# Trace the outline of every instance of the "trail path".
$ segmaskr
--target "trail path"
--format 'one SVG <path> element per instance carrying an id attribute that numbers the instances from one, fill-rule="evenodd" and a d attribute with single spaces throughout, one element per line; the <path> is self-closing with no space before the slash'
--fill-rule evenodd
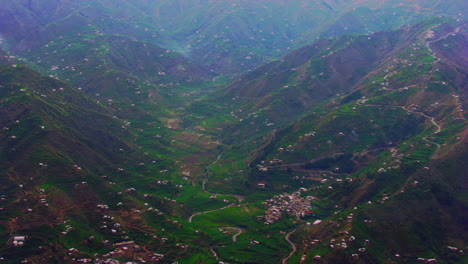
<path id="1" fill-rule="evenodd" d="M 367 104 L 364 106 L 377 107 L 385 107 L 396 108 L 400 108 L 407 112 L 408 113 L 414 114 L 418 114 L 426 118 L 436 127 L 436 131 L 434 131 L 434 134 L 438 134 L 441 132 L 442 128 L 436 121 L 434 117 L 429 116 L 423 112 L 415 111 L 408 109 L 403 106 L 383 105 Z M 435 142 L 428 139 L 428 137 L 424 137 L 423 140 L 427 142 L 436 146 L 437 148 L 435 152 L 432 156 L 431 158 L 434 159 L 438 157 L 441 147 L 441 145 Z"/>
<path id="2" fill-rule="evenodd" d="M 293 230 L 285 236 L 285 240 L 292 246 L 292 250 L 288 256 L 282 260 L 282 264 L 287 264 L 287 263 L 290 259 L 296 252 L 297 250 L 297 246 L 290 240 L 290 236 L 299 229 L 299 228 L 303 225 L 299 226 Z"/>
<path id="3" fill-rule="evenodd" d="M 214 247 L 210 247 L 210 250 L 214 256 L 216 260 L 219 260 L 219 257 L 214 249 Z"/>
<path id="4" fill-rule="evenodd" d="M 426 46 L 428 50 L 429 50 L 433 57 L 434 57 L 438 60 L 436 61 L 441 61 L 441 60 L 437 55 L 435 51 L 434 52 L 430 46 L 433 43 L 437 42 L 450 36 L 450 35 L 458 33 L 462 27 L 462 26 L 455 28 L 454 30 L 439 38 L 434 40 L 427 40 L 426 42 Z"/>
<path id="5" fill-rule="evenodd" d="M 439 134 L 441 131 L 441 126 L 436 122 L 434 117 L 429 116 L 421 112 L 413 111 L 409 110 L 402 106 L 401 108 L 409 113 L 418 114 L 423 116 L 430 120 L 433 125 L 437 128 L 434 134 Z M 427 142 L 436 146 L 437 148 L 431 158 L 434 159 L 438 157 L 441 147 L 441 145 L 435 142 L 428 139 L 428 137 L 424 137 L 423 140 Z"/>
<path id="6" fill-rule="evenodd" d="M 232 228 L 238 231 L 238 234 L 237 232 L 234 236 L 233 234 L 232 241 L 235 242 L 237 241 L 237 237 L 243 233 L 243 229 L 234 227 Z"/>
<path id="7" fill-rule="evenodd" d="M 212 195 L 220 195 L 229 196 L 233 197 L 237 199 L 240 206 L 241 202 L 245 199 L 245 196 L 239 195 L 227 194 L 215 193 L 211 192 L 206 189 L 206 183 L 208 180 L 208 176 L 210 169 L 210 167 L 214 165 L 219 161 L 222 156 L 224 152 L 221 152 L 217 157 L 215 161 L 214 161 L 208 166 L 207 166 L 205 174 L 206 178 L 202 183 L 202 187 L 203 191 Z"/>
<path id="8" fill-rule="evenodd" d="M 322 156 L 318 158 L 317 158 L 302 162 L 292 163 L 283 164 L 277 167 L 280 168 L 286 168 L 296 166 L 303 166 L 310 163 L 313 163 L 320 160 L 328 158 L 335 158 L 338 156 L 346 154 L 343 152 L 338 152 L 340 153 L 336 153 L 326 156 Z"/>
<path id="9" fill-rule="evenodd" d="M 217 157 L 206 169 L 205 175 L 207 179 L 203 180 L 202 185 L 202 187 L 203 191 L 212 195 L 221 195 L 234 197 L 237 199 L 239 206 L 245 198 L 244 196 L 240 195 L 222 194 L 210 192 L 206 189 L 206 183 L 208 180 L 208 176 L 211 165 L 212 166 L 218 162 L 221 158 L 224 152 L 221 152 Z M 191 215 L 187 221 L 191 223 L 194 217 L 198 215 L 214 212 L 223 210 L 236 205 L 235 203 L 232 203 L 228 205 L 217 209 L 216 209 L 199 212 L 197 212 Z M 233 235 L 232 240 L 234 242 L 236 242 L 239 235 L 243 233 L 243 230 L 239 228 L 235 227 L 224 227 L 233 229 L 237 231 L 237 233 Z M 217 253 L 214 249 L 214 247 L 210 247 L 210 251 L 211 251 L 216 260 L 219 260 L 219 257 Z"/>
<path id="10" fill-rule="evenodd" d="M 232 237 L 232 242 L 237 242 L 237 237 L 243 233 L 244 231 L 243 229 L 236 227 L 222 227 L 222 229 L 231 229 L 237 231 L 237 233 L 235 233 Z"/>
<path id="11" fill-rule="evenodd" d="M 241 203 L 245 198 L 245 196 L 239 195 L 228 194 L 216 193 L 211 192 L 207 190 L 206 189 L 205 185 L 207 181 L 208 180 L 204 180 L 202 183 L 202 188 L 205 192 L 215 196 L 219 195 L 230 196 L 236 198 L 238 200 L 238 204 L 242 204 Z"/>
<path id="12" fill-rule="evenodd" d="M 440 125 L 436 123 L 435 118 L 427 115 L 421 112 L 415 111 L 414 111 L 407 109 L 403 106 L 398 106 L 407 112 L 409 113 L 418 114 L 423 116 L 430 120 L 431 123 L 437 128 L 434 134 L 437 134 L 441 132 L 441 127 Z"/>
<path id="13" fill-rule="evenodd" d="M 227 208 L 231 207 L 235 205 L 236 204 L 232 203 L 228 205 L 218 209 L 216 209 L 200 212 L 195 213 L 190 216 L 188 220 L 190 222 L 192 222 L 193 217 L 197 216 L 198 215 L 209 213 L 217 211 L 223 210 Z"/>
<path id="14" fill-rule="evenodd" d="M 208 180 L 206 179 L 202 181 L 202 187 L 203 191 L 210 194 L 215 196 L 220 195 L 235 197 L 237 199 L 239 206 L 241 203 L 245 198 L 244 196 L 238 195 L 214 193 L 207 190 L 205 185 Z M 218 211 L 223 210 L 229 207 L 231 207 L 235 205 L 236 204 L 232 203 L 228 205 L 217 209 L 210 210 L 199 212 L 194 213 L 189 217 L 188 222 L 192 222 L 193 217 L 197 216 L 197 215 Z M 222 156 L 224 152 L 221 152 L 217 157 L 211 164 L 207 166 L 206 170 L 205 175 L 207 178 L 209 171 L 210 167 L 217 163 L 220 159 Z"/>

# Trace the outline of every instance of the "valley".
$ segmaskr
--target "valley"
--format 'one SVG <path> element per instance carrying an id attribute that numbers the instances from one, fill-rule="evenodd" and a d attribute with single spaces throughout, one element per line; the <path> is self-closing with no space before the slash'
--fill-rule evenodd
<path id="1" fill-rule="evenodd" d="M 462 13 L 465 1 L 311 1 L 171 1 L 76 1 L 48 0 L 48 7 L 32 1 L 17 0 L 1 3 L 0 24 L 0 200 L 0 263 L 407 263 L 466 263 L 466 198 L 467 122 L 466 118 L 468 25 Z"/>

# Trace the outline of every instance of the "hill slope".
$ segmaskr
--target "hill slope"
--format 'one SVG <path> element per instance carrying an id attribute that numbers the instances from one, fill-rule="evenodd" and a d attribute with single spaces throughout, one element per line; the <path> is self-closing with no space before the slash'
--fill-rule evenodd
<path id="1" fill-rule="evenodd" d="M 168 94 L 172 93 L 185 86 L 199 86 L 212 79 L 213 75 L 200 66 L 188 60 L 174 51 L 165 49 L 150 43 L 144 43 L 122 36 L 102 35 L 92 35 L 76 37 L 69 34 L 65 38 L 52 41 L 40 48 L 27 52 L 20 53 L 23 58 L 32 58 L 31 64 L 43 73 L 68 82 L 76 87 L 82 88 L 85 93 L 100 100 L 107 100 L 111 99 L 119 101 L 136 102 L 157 102 L 168 98 Z"/>
<path id="2" fill-rule="evenodd" d="M 278 70 L 249 82 L 249 78 L 255 71 L 246 76 L 246 86 L 238 85 L 241 81 L 231 86 L 231 92 L 237 93 L 240 101 L 245 96 L 259 97 L 250 106 L 259 108 L 243 108 L 246 113 L 256 112 L 260 119 L 265 113 L 270 120 L 282 114 L 290 118 L 294 116 L 288 107 L 314 104 L 316 96 L 307 97 L 306 89 L 323 83 L 325 88 L 337 87 L 337 92 L 346 94 L 337 96 L 332 93 L 326 103 L 311 108 L 314 112 L 289 127 L 272 132 L 272 136 L 259 139 L 257 151 L 249 152 L 257 158 L 249 160 L 253 171 L 249 180 L 253 188 L 259 182 L 278 190 L 286 183 L 295 182 L 296 186 L 309 190 L 303 194 L 315 196 L 316 218 L 326 221 L 314 227 L 302 226 L 292 237 L 300 248 L 294 260 L 305 259 L 311 262 L 316 255 L 320 255 L 319 263 L 380 263 L 385 261 L 411 263 L 419 259 L 436 259 L 441 263 L 461 263 L 465 260 L 462 252 L 452 248 L 464 249 L 466 240 L 463 224 L 466 219 L 466 204 L 464 200 L 466 172 L 463 168 L 466 158 L 467 128 L 466 115 L 463 110 L 466 105 L 467 74 L 464 59 L 452 57 L 448 47 L 458 47 L 458 54 L 466 54 L 466 25 L 454 25 L 435 20 L 429 20 L 401 31 L 405 37 L 393 32 L 385 38 L 379 33 L 362 39 L 374 43 L 384 51 L 386 46 L 378 43 L 383 39 L 399 39 L 401 44 L 390 45 L 396 48 L 386 52 L 375 62 L 359 63 L 364 58 L 353 45 L 329 55 L 324 68 L 310 67 L 302 68 L 331 73 L 318 83 L 309 81 L 310 72 L 303 70 L 304 84 L 297 82 L 301 67 L 293 64 L 299 73 L 292 73 L 293 78 Z M 289 58 L 309 58 L 299 51 L 302 56 L 286 56 L 284 60 L 257 70 L 263 73 L 287 63 Z M 303 89 L 292 95 L 280 88 L 292 79 Z M 369 65 L 369 72 L 361 75 L 347 72 L 356 70 L 360 65 Z M 242 137 L 255 125 L 247 125 L 254 117 L 245 116 Z M 348 85 L 335 85 L 333 80 L 348 81 Z M 358 46 L 370 51 L 374 49 L 358 41 Z M 301 101 L 289 104 L 276 102 L 289 102 L 291 97 Z M 355 83 L 345 76 L 356 77 Z M 340 53 L 347 50 L 348 57 Z M 348 91 L 342 91 L 339 87 L 345 87 Z M 285 75 L 290 78 L 279 79 Z"/>
<path id="3" fill-rule="evenodd" d="M 212 3 L 212 19 L 238 19 L 215 9 L 223 6 L 224 1 L 158 1 L 159 9 L 150 1 L 94 1 L 90 4 L 104 6 L 89 9 L 82 2 L 50 0 L 52 12 L 41 14 L 44 32 L 50 34 L 39 47 L 19 46 L 32 65 L 52 77 L 45 77 L 19 64 L 25 59 L 1 52 L 0 85 L 0 186 L 0 237 L 5 243 L 0 255 L 6 263 L 136 262 L 189 263 L 413 263 L 436 259 L 440 263 L 464 263 L 466 243 L 466 194 L 467 124 L 465 111 L 467 95 L 467 24 L 461 20 L 434 18 L 395 30 L 362 35 L 353 34 L 323 39 L 285 55 L 282 59 L 248 72 L 224 88 L 225 77 L 214 79 L 218 89 L 212 94 L 202 89 L 210 86 L 211 73 L 172 51 L 164 49 L 146 39 L 152 31 L 143 21 L 170 20 L 177 26 L 177 17 L 163 17 L 169 14 L 199 14 L 193 11 Z M 325 10 L 345 16 L 340 24 L 357 18 L 356 25 L 361 25 L 360 16 L 387 8 L 385 17 L 395 11 L 399 1 L 363 1 L 369 10 L 352 10 L 354 1 L 310 2 Z M 402 8 L 428 13 L 443 2 L 408 1 Z M 40 14 L 33 1 L 11 1 L 7 4 L 28 13 Z M 231 2 L 227 11 L 244 13 L 247 8 L 267 1 Z M 74 26 L 90 22 L 99 24 L 64 35 L 68 20 Z M 126 36 L 114 34 L 136 23 L 139 29 Z M 267 15 L 271 6 L 285 7 L 285 1 L 268 1 Z M 56 77 L 81 86 L 81 91 L 60 81 Z M 205 32 L 216 32 L 215 24 L 208 23 Z M 222 43 L 203 42 L 205 49 Z M 186 28 L 173 34 L 183 38 Z M 341 24 L 329 34 L 340 34 Z M 114 16 L 125 6 L 122 17 Z M 384 18 L 375 28 L 384 27 Z M 193 15 L 186 18 L 196 24 Z"/>
<path id="4" fill-rule="evenodd" d="M 113 110 L 99 105 L 76 89 L 59 81 L 41 75 L 21 65 L 14 64 L 0 67 L 0 113 L 1 140 L 0 147 L 1 199 L 0 236 L 5 243 L 0 252 L 3 261 L 10 264 L 25 261 L 29 263 L 75 263 L 89 258 L 105 260 L 109 258 L 154 261 L 162 258 L 170 262 L 183 258 L 206 256 L 208 238 L 201 242 L 196 242 L 200 236 L 192 228 L 173 223 L 172 217 L 181 217 L 191 212 L 181 205 L 161 197 L 176 194 L 179 190 L 168 176 L 163 176 L 162 170 L 171 171 L 172 161 L 144 154 L 135 144 L 135 136 L 129 122 L 113 116 Z M 124 244 L 130 251 L 120 252 Z M 154 142 L 152 146 L 165 147 Z"/>
<path id="5" fill-rule="evenodd" d="M 323 40 L 293 52 L 280 60 L 266 65 L 246 74 L 213 97 L 193 104 L 185 124 L 191 129 L 212 133 L 219 137 L 223 145 L 221 154 L 204 177 L 207 189 L 228 193 L 243 193 L 251 203 L 263 198 L 269 201 L 278 193 L 298 191 L 312 200 L 314 217 L 296 222 L 298 229 L 285 232 L 298 250 L 293 252 L 290 262 L 349 263 L 416 262 L 418 258 L 429 259 L 435 258 L 441 263 L 463 263 L 466 234 L 463 230 L 466 206 L 464 199 L 466 172 L 463 168 L 466 158 L 467 123 L 465 115 L 467 83 L 466 60 L 463 55 L 457 58 L 454 54 L 466 54 L 466 24 L 444 19 L 428 19 L 417 24 L 394 31 L 362 36 L 346 36 L 336 39 Z M 284 217 L 279 223 L 273 224 L 272 228 L 282 225 L 293 218 Z M 225 253 L 223 260 L 236 261 L 231 255 Z M 314 220 L 321 220 L 322 224 L 310 225 Z M 246 256 L 242 263 L 253 261 Z"/>

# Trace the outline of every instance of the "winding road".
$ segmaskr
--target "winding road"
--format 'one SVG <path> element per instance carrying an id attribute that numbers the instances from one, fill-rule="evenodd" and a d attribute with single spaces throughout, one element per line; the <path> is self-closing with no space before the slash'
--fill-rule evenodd
<path id="1" fill-rule="evenodd" d="M 436 130 L 432 133 L 437 134 L 441 133 L 442 127 L 436 122 L 434 117 L 429 116 L 426 114 L 422 112 L 414 111 L 408 109 L 403 106 L 384 105 L 366 104 L 365 105 L 365 106 L 372 107 L 382 107 L 399 108 L 403 109 L 405 111 L 410 114 L 418 114 L 428 119 L 436 128 Z M 441 148 L 441 145 L 435 142 L 428 139 L 428 137 L 424 137 L 423 140 L 431 144 L 436 145 L 437 149 L 434 153 L 431 158 L 434 159 L 438 156 Z"/>
<path id="2" fill-rule="evenodd" d="M 434 134 L 439 134 L 441 131 L 441 127 L 440 125 L 436 123 L 435 118 L 427 115 L 421 112 L 412 111 L 407 109 L 403 106 L 401 108 L 409 113 L 418 114 L 419 114 L 425 117 L 430 120 L 433 125 L 437 128 Z M 423 140 L 431 144 L 435 145 L 437 149 L 431 157 L 433 159 L 437 158 L 439 154 L 441 147 L 441 145 L 435 142 L 428 139 L 428 137 L 424 137 Z"/>
<path id="3" fill-rule="evenodd" d="M 232 228 L 238 231 L 237 233 L 233 235 L 232 240 L 233 242 L 237 242 L 237 237 L 243 233 L 243 229 L 239 228 L 236 228 L 234 227 Z"/>
<path id="4" fill-rule="evenodd" d="M 467 25 L 465 23 L 465 25 L 457 27 L 452 31 L 448 33 L 441 37 L 434 40 L 427 40 L 426 38 L 426 46 L 427 48 L 430 52 L 433 57 L 435 57 L 438 62 L 442 60 L 441 59 L 437 54 L 431 47 L 431 44 L 437 42 L 457 33 L 464 27 Z M 433 125 L 437 127 L 437 130 L 433 134 L 437 134 L 441 132 L 441 125 L 437 124 L 434 117 L 431 117 L 421 112 L 416 112 L 408 110 L 403 107 L 402 108 L 408 112 L 415 113 L 419 114 L 429 119 Z M 436 145 L 437 149 L 431 158 L 433 159 L 437 158 L 440 152 L 441 146 L 441 145 L 428 139 L 428 137 L 424 137 L 423 140 L 431 144 Z"/>
<path id="5" fill-rule="evenodd" d="M 435 52 L 431 49 L 430 44 L 434 43 L 435 42 L 439 41 L 448 37 L 453 34 L 455 34 L 459 32 L 462 27 L 462 26 L 455 28 L 454 30 L 439 38 L 434 40 L 428 40 L 426 41 L 426 45 L 427 49 L 431 52 L 432 56 L 436 58 L 438 62 L 442 60 L 437 56 L 436 52 Z"/>
<path id="6" fill-rule="evenodd" d="M 192 220 L 192 218 L 198 215 L 205 214 L 205 213 L 209 213 L 217 211 L 223 210 L 227 208 L 231 207 L 235 205 L 236 204 L 232 203 L 228 205 L 218 209 L 216 209 L 200 212 L 195 213 L 190 216 L 188 220 L 191 224 Z"/>
<path id="7" fill-rule="evenodd" d="M 245 196 L 239 195 L 226 194 L 214 193 L 207 190 L 205 185 L 208 180 L 208 176 L 210 169 L 210 167 L 217 163 L 221 158 L 224 152 L 221 152 L 217 157 L 211 164 L 207 166 L 205 173 L 206 178 L 202 183 L 202 187 L 203 191 L 210 194 L 215 196 L 219 195 L 230 196 L 236 198 L 239 206 L 245 198 Z M 198 215 L 214 212 L 223 210 L 236 205 L 236 203 L 232 203 L 228 205 L 217 209 L 216 209 L 199 212 L 193 213 L 188 219 L 188 223 L 192 223 L 194 217 Z M 232 236 L 232 242 L 236 242 L 239 235 L 241 235 L 244 231 L 243 229 L 235 227 L 221 227 L 223 228 L 232 229 L 237 231 L 237 233 Z M 219 260 L 219 257 L 213 246 L 213 247 L 210 247 L 210 251 L 211 251 L 216 260 Z"/>
<path id="8" fill-rule="evenodd" d="M 237 231 L 237 233 L 232 236 L 232 242 L 237 242 L 237 237 L 243 233 L 244 231 L 243 229 L 236 227 L 223 227 L 219 229 L 231 229 Z"/>
<path id="9" fill-rule="evenodd" d="M 210 247 L 210 250 L 214 256 L 216 260 L 219 260 L 219 257 L 214 249 L 214 247 Z"/>
<path id="10" fill-rule="evenodd" d="M 285 240 L 292 246 L 292 250 L 288 256 L 282 260 L 282 264 L 287 264 L 287 263 L 296 252 L 297 250 L 297 246 L 290 240 L 290 236 L 298 230 L 303 225 L 299 226 L 295 229 L 293 230 L 285 236 Z"/>
<path id="11" fill-rule="evenodd" d="M 225 194 L 215 193 L 209 192 L 206 188 L 205 184 L 206 186 L 207 179 L 204 179 L 202 183 L 202 187 L 203 191 L 210 194 L 215 196 L 220 195 L 235 197 L 238 201 L 239 206 L 241 203 L 245 198 L 244 196 L 238 195 Z M 217 209 L 210 210 L 199 212 L 194 213 L 189 217 L 188 222 L 192 222 L 193 217 L 194 217 L 201 214 L 209 213 L 226 209 L 235 205 L 236 204 L 232 203 L 228 205 Z M 218 162 L 222 156 L 224 152 L 221 152 L 217 157 L 211 164 L 207 166 L 205 173 L 206 178 L 207 177 L 211 166 L 212 166 Z"/>
<path id="12" fill-rule="evenodd" d="M 409 113 L 419 114 L 425 117 L 430 120 L 431 123 L 437 128 L 434 134 L 437 134 L 441 132 L 441 126 L 439 125 L 435 122 L 435 118 L 427 115 L 421 112 L 413 111 L 406 109 L 403 105 L 401 108 Z"/>
<path id="13" fill-rule="evenodd" d="M 215 196 L 219 195 L 230 196 L 236 198 L 238 201 L 239 206 L 241 203 L 245 198 L 245 196 L 239 195 L 228 194 L 216 193 L 211 192 L 207 190 L 206 189 L 205 185 L 207 180 L 204 180 L 202 183 L 202 188 L 205 192 Z"/>

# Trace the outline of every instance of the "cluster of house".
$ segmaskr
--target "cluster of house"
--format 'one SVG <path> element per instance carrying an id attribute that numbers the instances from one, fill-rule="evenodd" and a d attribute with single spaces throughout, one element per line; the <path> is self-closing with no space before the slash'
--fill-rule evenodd
<path id="1" fill-rule="evenodd" d="M 113 245 L 115 246 L 115 250 L 112 251 L 103 256 L 106 257 L 122 257 L 127 254 L 133 254 L 135 250 L 136 251 L 137 251 L 141 248 L 137 245 L 136 245 L 134 241 L 128 241 L 124 242 L 116 243 Z"/>
<path id="2" fill-rule="evenodd" d="M 349 244 L 350 243 L 356 240 L 356 237 L 352 236 L 351 237 L 339 239 L 331 239 L 330 242 L 330 248 L 348 248 Z M 357 250 L 361 253 L 363 253 L 366 251 L 366 247 L 362 247 Z M 364 243 L 365 246 L 368 246 L 370 242 L 369 240 L 366 240 Z"/>
<path id="3" fill-rule="evenodd" d="M 421 257 L 417 259 L 418 262 L 425 263 L 438 263 L 437 259 L 433 259 L 421 258 Z"/>
<path id="4" fill-rule="evenodd" d="M 44 189 L 40 189 L 39 191 L 40 195 L 39 194 L 40 202 L 40 203 L 44 205 L 45 206 L 49 206 L 49 204 L 47 202 L 46 198 L 47 196 L 45 195 L 45 191 Z"/>
<path id="5" fill-rule="evenodd" d="M 120 264 L 120 262 L 116 260 L 112 259 L 107 259 L 103 260 L 98 259 L 95 263 L 98 264 Z"/>
<path id="6" fill-rule="evenodd" d="M 278 221 L 285 215 L 292 216 L 298 219 L 311 214 L 312 207 L 309 200 L 301 196 L 300 192 L 295 192 L 291 194 L 285 193 L 275 196 L 271 199 L 263 203 L 263 204 L 268 206 L 268 209 L 262 219 L 264 220 L 266 225 L 272 224 Z"/>
<path id="7" fill-rule="evenodd" d="M 213 199 L 217 199 L 217 195 L 216 194 L 211 196 L 208 198 L 215 200 Z M 223 199 L 223 202 L 226 203 L 230 203 L 230 201 L 226 199 Z"/>
<path id="8" fill-rule="evenodd" d="M 109 209 L 109 206 L 105 204 L 97 204 L 99 205 L 95 206 L 101 209 L 105 209 L 105 210 Z"/>
<path id="9" fill-rule="evenodd" d="M 88 259 L 84 258 L 85 259 L 71 259 L 78 263 L 90 263 L 94 261 L 92 259 Z"/>
<path id="10" fill-rule="evenodd" d="M 262 172 L 266 172 L 267 171 L 271 168 L 277 166 L 279 166 L 283 164 L 283 161 L 279 159 L 275 159 L 271 160 L 269 162 L 261 161 L 261 165 L 257 165 L 257 169 Z"/>
<path id="11" fill-rule="evenodd" d="M 91 259 L 78 259 L 72 258 L 75 262 L 80 263 L 85 263 L 108 264 L 124 264 L 153 263 L 158 262 L 164 258 L 164 255 L 159 253 L 147 252 L 144 249 L 137 245 L 132 241 L 123 242 L 114 244 L 115 248 L 114 250 L 103 256 L 105 258 Z M 112 258 L 112 257 L 119 258 L 129 258 L 133 259 L 138 262 L 129 261 L 121 262 Z"/>
<path id="12" fill-rule="evenodd" d="M 127 231 L 123 231 L 121 228 L 121 224 L 117 222 L 115 222 L 115 217 L 108 215 L 103 215 L 100 227 L 103 230 L 107 230 L 111 232 L 113 234 L 121 234 L 125 236 L 122 236 L 123 239 L 128 239 L 128 236 L 125 235 Z M 102 242 L 105 244 L 108 244 L 108 241 L 106 240 Z"/>
<path id="13" fill-rule="evenodd" d="M 124 241 L 126 242 L 115 243 L 114 245 L 115 249 L 102 257 L 108 258 L 105 260 L 100 260 L 94 263 L 111 264 L 118 264 L 122 263 L 110 258 L 118 258 L 125 257 L 132 258 L 139 261 L 137 262 L 124 262 L 127 263 L 152 263 L 157 262 L 164 258 L 164 255 L 159 253 L 149 252 L 135 243 L 134 241 Z M 187 245 L 176 245 L 181 246 L 189 247 Z"/>
<path id="14" fill-rule="evenodd" d="M 69 224 L 70 220 L 67 220 L 63 222 L 65 226 L 65 230 L 61 232 L 62 235 L 66 235 L 73 230 L 75 229 Z"/>
<path id="15" fill-rule="evenodd" d="M 16 236 L 12 238 L 12 245 L 16 247 L 21 246 L 23 246 L 26 239 L 26 237 L 24 236 Z"/>
<path id="16" fill-rule="evenodd" d="M 448 249 L 452 252 L 456 252 L 463 256 L 464 255 L 464 251 L 461 249 L 455 248 L 457 247 L 447 246 Z"/>
<path id="17" fill-rule="evenodd" d="M 168 185 L 169 182 L 164 180 L 160 181 L 162 180 L 158 180 L 156 183 L 159 185 Z"/>

